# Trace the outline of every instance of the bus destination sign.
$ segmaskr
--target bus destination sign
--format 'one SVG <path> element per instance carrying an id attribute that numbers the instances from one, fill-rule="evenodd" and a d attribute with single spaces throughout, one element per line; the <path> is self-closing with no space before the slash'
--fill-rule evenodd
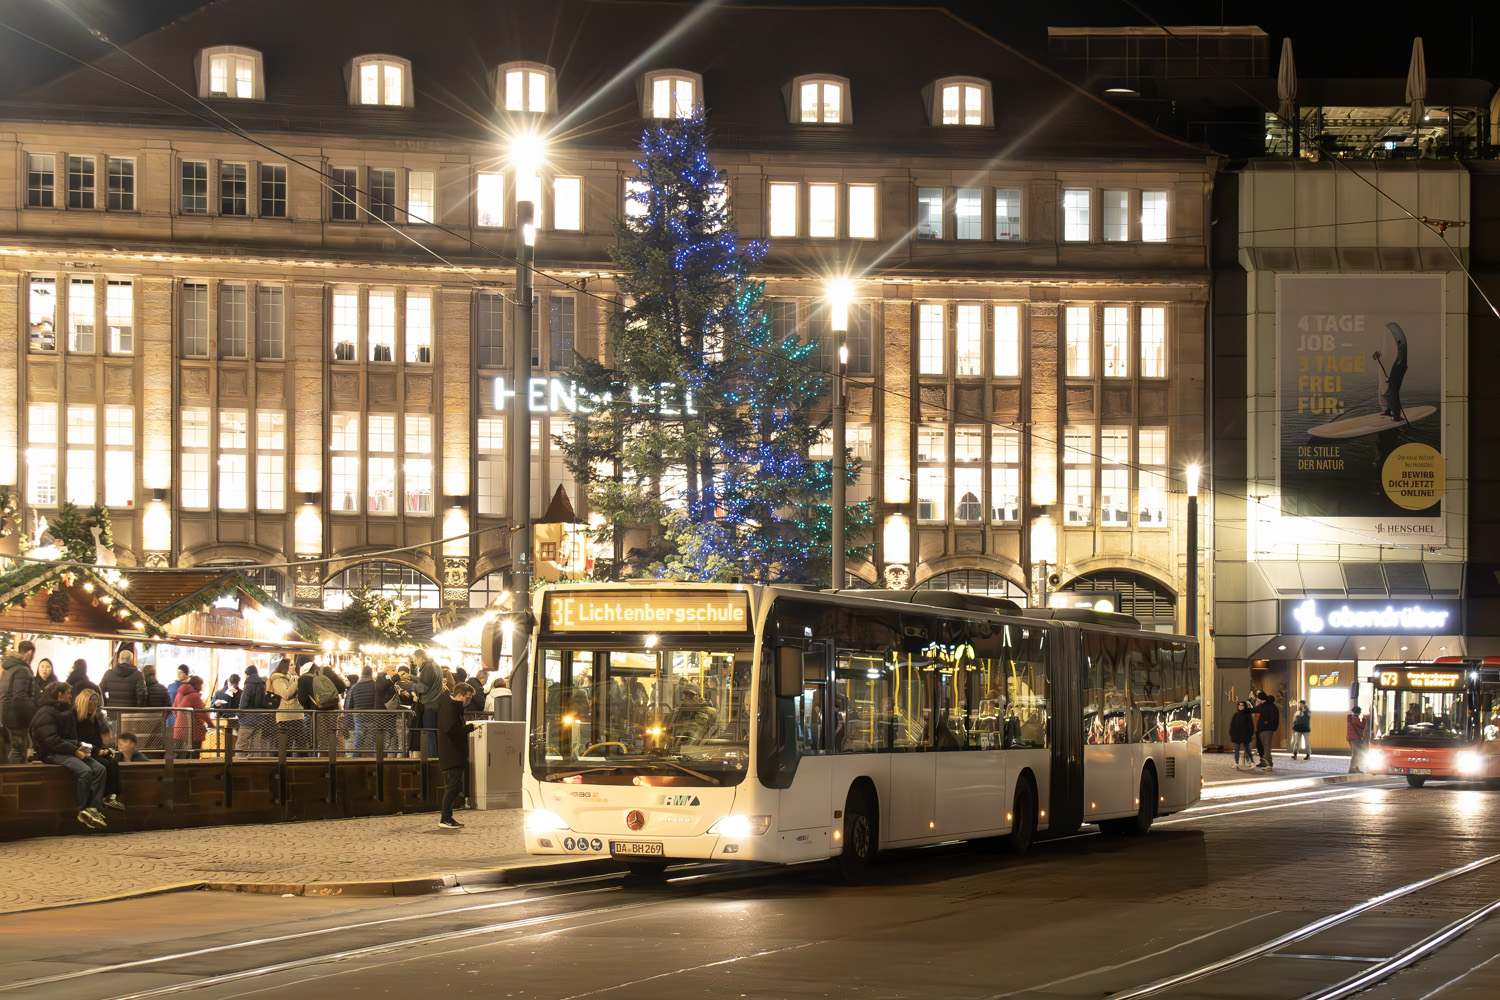
<path id="1" fill-rule="evenodd" d="M 627 632 L 632 631 L 711 632 L 715 633 L 748 631 L 750 627 L 749 596 L 742 591 L 640 590 L 565 591 L 548 594 L 544 629 L 556 632 Z"/>
<path id="2" fill-rule="evenodd" d="M 1464 676 L 1463 671 L 1423 669 L 1382 669 L 1377 676 L 1377 687 L 1388 688 L 1434 690 L 1458 690 L 1464 686 Z"/>

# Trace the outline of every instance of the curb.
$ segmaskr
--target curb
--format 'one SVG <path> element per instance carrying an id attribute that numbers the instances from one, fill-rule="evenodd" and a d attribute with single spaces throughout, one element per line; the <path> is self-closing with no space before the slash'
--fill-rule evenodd
<path id="1" fill-rule="evenodd" d="M 1310 786 L 1358 781 L 1374 777 L 1384 777 L 1380 775 L 1371 775 L 1363 772 L 1345 774 L 1300 776 L 1289 775 L 1285 777 L 1275 775 L 1261 778 L 1217 781 L 1204 783 L 1204 789 L 1212 788 L 1217 790 L 1240 789 L 1251 790 L 1266 783 L 1294 781 Z"/>

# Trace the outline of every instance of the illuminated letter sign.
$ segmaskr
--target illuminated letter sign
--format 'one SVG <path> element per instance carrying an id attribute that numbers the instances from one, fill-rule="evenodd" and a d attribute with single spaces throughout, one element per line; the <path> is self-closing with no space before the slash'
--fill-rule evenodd
<path id="1" fill-rule="evenodd" d="M 1290 634 L 1313 635 L 1345 635 L 1367 633 L 1413 634 L 1439 635 L 1451 633 L 1458 625 L 1457 603 L 1413 600 L 1347 600 L 1321 607 L 1319 601 L 1310 599 L 1283 602 L 1282 631 Z"/>
<path id="2" fill-rule="evenodd" d="M 741 591 L 632 590 L 588 590 L 555 592 L 548 595 L 545 609 L 544 630 L 556 632 L 747 632 L 750 624 L 748 595 Z"/>
<path id="3" fill-rule="evenodd" d="M 1378 675 L 1377 686 L 1385 688 L 1436 690 L 1454 690 L 1463 688 L 1464 675 L 1462 671 L 1412 669 L 1408 670 L 1382 670 Z"/>
<path id="4" fill-rule="evenodd" d="M 578 388 L 570 380 L 556 377 L 533 377 L 526 383 L 526 401 L 528 411 L 534 413 L 590 413 L 613 400 L 613 396 L 607 393 L 601 398 Z M 699 416 L 692 390 L 672 383 L 662 383 L 648 388 L 630 387 L 629 398 L 633 404 L 664 417 Z M 493 382 L 493 405 L 498 412 L 507 410 L 515 394 L 513 389 L 507 388 L 505 377 L 494 377 Z"/>

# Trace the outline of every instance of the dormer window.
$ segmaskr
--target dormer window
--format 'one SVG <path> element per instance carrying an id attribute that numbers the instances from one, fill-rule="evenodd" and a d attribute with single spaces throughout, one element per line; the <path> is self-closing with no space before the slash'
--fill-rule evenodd
<path id="1" fill-rule="evenodd" d="M 220 98 L 250 100 L 264 100 L 264 88 L 261 53 L 252 49 L 230 46 L 221 46 L 203 50 L 198 58 L 199 96 L 205 98 Z"/>
<path id="2" fill-rule="evenodd" d="M 555 73 L 551 67 L 534 63 L 512 63 L 500 67 L 498 78 L 497 108 L 510 112 L 527 112 L 539 114 L 555 113 L 556 109 L 555 88 Z"/>
<path id="3" fill-rule="evenodd" d="M 663 119 L 672 118 L 685 119 L 693 117 L 697 107 L 702 103 L 702 85 L 701 76 L 681 70 L 661 70 L 646 76 L 643 99 L 643 117 Z"/>
<path id="4" fill-rule="evenodd" d="M 847 79 L 831 76 L 799 77 L 793 84 L 792 122 L 810 124 L 849 124 L 852 120 L 849 102 L 849 88 Z"/>
<path id="5" fill-rule="evenodd" d="M 403 58 L 387 55 L 367 55 L 356 59 L 351 63 L 349 100 L 352 105 L 408 107 L 413 106 L 410 62 Z"/>
<path id="6" fill-rule="evenodd" d="M 987 81 L 975 78 L 950 78 L 937 81 L 933 86 L 933 105 L 931 115 L 932 123 L 936 125 L 955 126 L 988 126 L 992 124 L 992 107 L 990 85 Z"/>

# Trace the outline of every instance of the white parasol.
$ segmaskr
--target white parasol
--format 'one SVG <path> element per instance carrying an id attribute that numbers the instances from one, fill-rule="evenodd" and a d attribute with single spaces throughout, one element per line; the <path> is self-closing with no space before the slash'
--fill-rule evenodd
<path id="1" fill-rule="evenodd" d="M 1279 101 L 1278 115 L 1289 127 L 1293 127 L 1296 114 L 1297 78 L 1291 39 L 1288 37 L 1283 40 L 1277 83 L 1277 93 Z"/>
<path id="2" fill-rule="evenodd" d="M 1420 125 L 1425 115 L 1425 102 L 1427 86 L 1427 78 L 1422 37 L 1415 37 L 1406 85 L 1405 100 L 1410 106 L 1410 125 L 1416 127 Z"/>

